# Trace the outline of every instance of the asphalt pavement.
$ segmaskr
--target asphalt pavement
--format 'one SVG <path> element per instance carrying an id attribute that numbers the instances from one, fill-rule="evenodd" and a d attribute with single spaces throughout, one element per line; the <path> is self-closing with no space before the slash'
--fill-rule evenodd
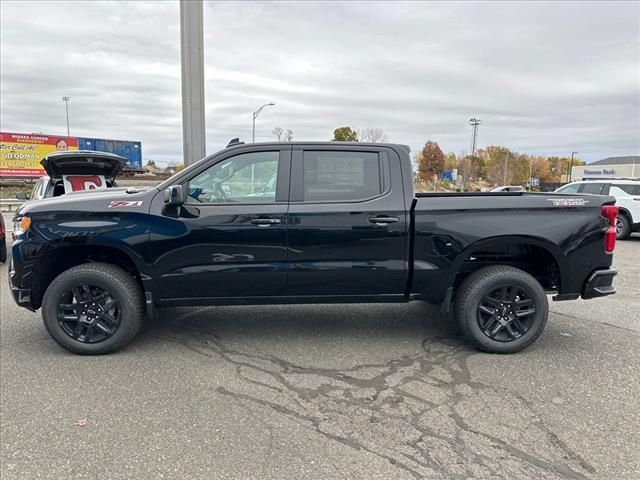
<path id="1" fill-rule="evenodd" d="M 618 294 L 610 298 L 550 304 L 552 312 L 545 332 L 534 345 L 520 354 L 505 356 L 478 353 L 465 343 L 454 324 L 439 316 L 435 307 L 423 304 L 168 308 L 121 353 L 98 357 L 75 356 L 60 349 L 47 335 L 38 314 L 15 307 L 7 289 L 7 265 L 0 266 L 0 477 L 4 479 L 468 479 L 640 479 L 640 235 L 630 240 L 618 243 L 615 264 L 619 267 Z"/>

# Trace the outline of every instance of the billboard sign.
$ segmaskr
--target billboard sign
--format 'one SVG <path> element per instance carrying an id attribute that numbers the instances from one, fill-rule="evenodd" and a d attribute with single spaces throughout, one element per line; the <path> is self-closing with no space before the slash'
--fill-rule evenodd
<path id="1" fill-rule="evenodd" d="M 39 177 L 45 174 L 40 162 L 46 155 L 55 151 L 66 150 L 78 150 L 78 139 L 73 137 L 55 136 L 36 134 L 29 134 L 0 132 L 0 177 Z"/>

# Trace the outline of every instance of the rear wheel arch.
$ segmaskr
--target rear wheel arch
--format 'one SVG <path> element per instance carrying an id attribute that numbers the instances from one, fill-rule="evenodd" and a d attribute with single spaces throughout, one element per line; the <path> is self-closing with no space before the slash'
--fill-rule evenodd
<path id="1" fill-rule="evenodd" d="M 481 240 L 467 247 L 458 257 L 453 266 L 453 271 L 456 272 L 454 280 L 454 290 L 457 290 L 461 283 L 472 273 L 481 268 L 493 265 L 506 265 L 521 269 L 536 278 L 546 290 L 560 290 L 563 278 L 568 269 L 566 259 L 557 245 L 545 240 L 536 238 L 515 236 L 499 236 Z"/>

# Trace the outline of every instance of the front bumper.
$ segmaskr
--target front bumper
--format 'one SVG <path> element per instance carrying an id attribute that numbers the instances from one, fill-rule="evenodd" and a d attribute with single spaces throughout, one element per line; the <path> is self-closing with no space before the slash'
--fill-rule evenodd
<path id="1" fill-rule="evenodd" d="M 9 286 L 15 302 L 19 306 L 27 309 L 33 311 L 35 311 L 31 303 L 31 289 L 17 287 L 14 283 L 13 280 L 15 276 L 15 271 L 12 259 L 10 264 L 8 278 Z"/>
<path id="2" fill-rule="evenodd" d="M 613 285 L 613 279 L 617 274 L 617 270 L 614 268 L 609 268 L 607 269 L 597 270 L 591 273 L 585 282 L 582 291 L 582 299 L 588 299 L 610 295 L 616 293 L 616 289 Z"/>

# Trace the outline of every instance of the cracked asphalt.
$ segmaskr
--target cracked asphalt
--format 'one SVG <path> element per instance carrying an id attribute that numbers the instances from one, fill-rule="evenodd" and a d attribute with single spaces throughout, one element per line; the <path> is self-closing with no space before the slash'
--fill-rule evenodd
<path id="1" fill-rule="evenodd" d="M 80 357 L 65 352 L 49 339 L 38 315 L 15 307 L 6 286 L 6 266 L 1 266 L 0 293 L 0 477 L 4 479 L 488 479 L 640 479 L 640 235 L 617 245 L 616 255 L 618 295 L 603 299 L 552 304 L 548 327 L 535 345 L 517 355 L 503 356 L 478 353 L 467 346 L 454 324 L 438 316 L 437 307 L 421 304 L 180 308 L 163 311 L 125 351 L 105 357 Z"/>

